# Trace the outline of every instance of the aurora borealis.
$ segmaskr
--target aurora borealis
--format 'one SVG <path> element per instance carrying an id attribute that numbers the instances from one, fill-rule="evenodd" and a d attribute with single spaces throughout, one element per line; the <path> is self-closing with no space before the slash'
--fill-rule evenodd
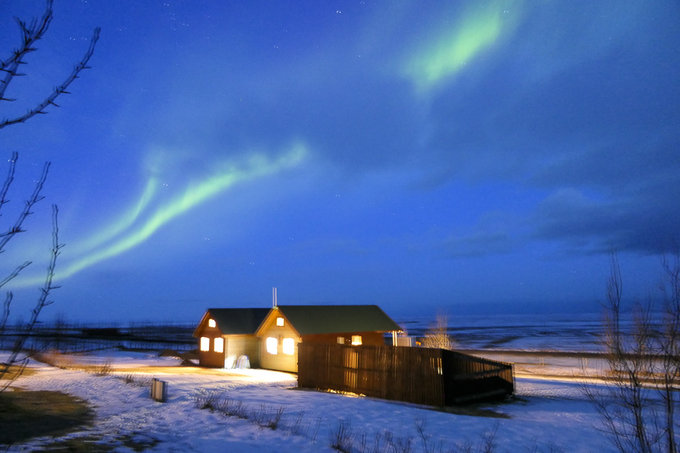
<path id="1" fill-rule="evenodd" d="M 673 1 L 532 2 L 526 1 L 397 2 L 379 1 L 295 2 L 125 1 L 56 2 L 52 27 L 7 95 L 18 101 L 0 103 L 0 119 L 25 110 L 65 76 L 86 49 L 94 26 L 103 29 L 90 66 L 49 113 L 0 131 L 0 153 L 18 152 L 17 179 L 0 219 L 5 230 L 29 193 L 45 161 L 52 162 L 43 200 L 1 258 L 4 270 L 29 259 L 34 262 L 13 283 L 13 314 L 24 316 L 36 297 L 50 246 L 50 203 L 59 204 L 61 238 L 65 245 L 57 267 L 55 303 L 44 316 L 91 320 L 195 320 L 209 306 L 269 306 L 272 286 L 278 287 L 280 303 L 377 303 L 394 316 L 442 311 L 461 313 L 597 310 L 604 295 L 610 250 L 619 252 L 627 299 L 654 297 L 662 256 L 680 248 L 680 83 L 680 5 Z M 26 20 L 42 14 L 43 2 L 12 0 L 0 3 L 0 59 L 19 44 L 14 15 Z"/>

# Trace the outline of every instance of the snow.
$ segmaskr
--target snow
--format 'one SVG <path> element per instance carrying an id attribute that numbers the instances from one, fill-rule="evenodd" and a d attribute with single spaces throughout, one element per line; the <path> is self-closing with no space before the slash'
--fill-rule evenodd
<path id="1" fill-rule="evenodd" d="M 179 367 L 177 359 L 156 357 L 150 354 L 111 352 L 100 352 L 96 355 L 75 357 L 76 362 L 93 364 L 110 363 L 113 371 L 110 375 L 100 376 L 82 371 L 62 370 L 34 362 L 30 364 L 39 372 L 18 378 L 14 385 L 25 389 L 62 391 L 89 401 L 96 414 L 95 423 L 65 437 L 94 437 L 118 451 L 133 451 L 120 440 L 127 436 L 140 440 L 154 440 L 147 451 L 169 452 L 200 451 L 271 451 L 296 453 L 334 451 L 331 446 L 341 425 L 350 430 L 355 451 L 373 450 L 378 442 L 381 451 L 392 451 L 386 445 L 403 446 L 410 442 L 411 451 L 453 451 L 471 445 L 474 452 L 482 448 L 485 436 L 494 433 L 495 452 L 532 451 L 609 452 L 614 450 L 604 433 L 599 430 L 599 416 L 583 394 L 579 383 L 554 380 L 518 378 L 516 382 L 516 398 L 508 402 L 470 407 L 451 413 L 411 404 L 296 389 L 296 377 L 290 374 L 263 370 L 208 370 L 191 367 Z M 233 409 L 240 402 L 248 417 L 229 416 L 197 407 L 196 399 L 210 395 L 228 399 Z M 150 399 L 148 382 L 153 377 L 166 381 L 168 386 L 168 402 L 162 403 Z M 12 447 L 9 451 L 27 451 L 44 448 L 55 440 L 50 438 L 40 438 Z M 271 418 L 281 407 L 283 414 L 277 429 L 269 429 L 261 419 Z M 138 383 L 125 383 L 125 376 L 134 378 Z"/>

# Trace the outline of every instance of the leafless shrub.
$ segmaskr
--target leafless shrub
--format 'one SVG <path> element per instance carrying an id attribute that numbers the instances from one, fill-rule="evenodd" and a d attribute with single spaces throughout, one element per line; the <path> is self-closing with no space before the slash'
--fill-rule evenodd
<path id="1" fill-rule="evenodd" d="M 207 409 L 213 411 L 220 409 L 223 405 L 223 398 L 221 394 L 212 390 L 211 392 L 201 392 L 197 393 L 194 397 L 194 402 L 196 407 L 200 409 Z"/>
<path id="2" fill-rule="evenodd" d="M 425 429 L 425 421 L 421 418 L 417 418 L 415 424 L 416 430 L 421 440 L 423 448 L 423 453 L 430 453 L 431 450 L 428 448 L 429 440 L 430 436 L 426 434 Z"/>
<path id="3" fill-rule="evenodd" d="M 441 453 L 445 451 L 441 439 L 435 446 L 432 442 L 432 436 L 426 432 L 426 427 L 425 420 L 421 418 L 415 419 L 415 427 L 419 437 L 422 448 L 423 453 Z"/>
<path id="4" fill-rule="evenodd" d="M 276 430 L 279 426 L 280 422 L 285 410 L 282 406 L 272 412 L 272 414 L 267 425 L 268 429 Z"/>
<path id="5" fill-rule="evenodd" d="M 144 378 L 137 376 L 133 373 L 129 373 L 119 378 L 127 384 L 139 387 L 144 387 L 142 388 L 150 387 L 151 383 L 151 378 Z"/>
<path id="6" fill-rule="evenodd" d="M 482 442 L 480 446 L 480 452 L 487 453 L 492 453 L 495 449 L 495 441 L 496 435 L 498 428 L 498 424 L 496 423 L 493 428 L 489 431 L 485 432 L 482 437 Z"/>
<path id="7" fill-rule="evenodd" d="M 311 425 L 307 436 L 309 438 L 313 441 L 311 442 L 316 442 L 320 428 L 322 423 L 322 419 L 318 416 L 315 423 Z"/>
<path id="8" fill-rule="evenodd" d="M 233 416 L 244 419 L 248 419 L 251 418 L 246 407 L 241 400 L 235 400 L 228 398 L 224 399 L 222 407 L 219 410 L 223 413 L 228 416 Z"/>
<path id="9" fill-rule="evenodd" d="M 489 430 L 483 432 L 477 443 L 467 440 L 460 444 L 455 445 L 453 449 L 448 450 L 453 453 L 493 453 L 496 449 L 496 437 L 499 424 L 497 423 Z M 533 450 L 538 451 L 538 447 L 536 445 Z M 441 445 L 438 451 L 443 451 Z M 552 448 L 548 451 L 553 452 Z"/>
<path id="10" fill-rule="evenodd" d="M 112 370 L 112 365 L 110 360 L 107 360 L 106 362 L 102 364 L 95 367 L 94 374 L 98 376 L 107 376 L 111 374 Z"/>
<path id="11" fill-rule="evenodd" d="M 602 390 L 584 385 L 583 389 L 586 396 L 594 405 L 601 417 L 604 430 L 619 451 L 649 453 L 662 450 L 673 453 L 678 451 L 675 428 L 679 420 L 676 414 L 676 408 L 679 403 L 677 392 L 680 381 L 680 255 L 676 255 L 673 263 L 666 259 L 662 260 L 664 300 L 660 319 L 654 320 L 652 303 L 635 305 L 633 312 L 633 322 L 630 331 L 623 328 L 621 320 L 623 287 L 620 268 L 616 255 L 612 253 L 607 288 L 607 300 L 605 308 L 605 350 L 610 373 L 607 385 Z"/>
<path id="12" fill-rule="evenodd" d="M 385 432 L 384 436 L 386 440 L 389 451 L 396 453 L 410 453 L 412 449 L 412 445 L 413 441 L 412 437 L 406 436 L 394 436 L 392 432 Z"/>
<path id="13" fill-rule="evenodd" d="M 295 435 L 301 435 L 304 433 L 303 426 L 303 422 L 305 414 L 304 411 L 302 411 L 298 413 L 289 429 L 290 432 Z"/>
<path id="14" fill-rule="evenodd" d="M 343 420 L 339 420 L 337 427 L 331 432 L 331 448 L 343 453 L 351 453 L 353 446 L 353 436 L 351 422 Z"/>
<path id="15" fill-rule="evenodd" d="M 75 363 L 71 357 L 63 355 L 57 351 L 48 351 L 32 354 L 34 359 L 48 365 L 62 369 L 71 369 L 75 367 Z"/>
<path id="16" fill-rule="evenodd" d="M 136 382 L 136 378 L 134 374 L 130 373 L 128 374 L 127 374 L 122 377 L 123 381 L 127 384 L 133 384 Z"/>
<path id="17" fill-rule="evenodd" d="M 452 350 L 455 348 L 455 343 L 452 337 L 448 333 L 448 325 L 446 316 L 441 314 L 436 317 L 436 324 L 426 331 L 422 341 L 422 346 L 428 348 L 434 348 Z"/>
<path id="18" fill-rule="evenodd" d="M 285 410 L 282 406 L 277 409 L 271 409 L 264 405 L 260 405 L 260 410 L 256 412 L 249 418 L 253 418 L 257 424 L 261 427 L 270 429 L 275 430 L 279 427 L 280 422 Z"/>

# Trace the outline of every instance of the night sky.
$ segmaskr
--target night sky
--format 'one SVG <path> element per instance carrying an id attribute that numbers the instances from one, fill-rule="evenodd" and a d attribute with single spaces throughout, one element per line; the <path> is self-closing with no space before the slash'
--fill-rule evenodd
<path id="1" fill-rule="evenodd" d="M 102 32 L 88 69 L 46 114 L 0 131 L 1 174 L 5 174 L 12 151 L 18 151 L 17 178 L 0 221 L 5 231 L 31 191 L 45 161 L 52 161 L 45 196 L 0 260 L 4 272 L 29 258 L 34 262 L 12 283 L 14 316 L 25 319 L 38 294 L 51 244 L 50 204 L 59 204 L 61 239 L 66 245 L 59 260 L 54 304 L 45 310 L 44 319 L 114 321 L 198 320 L 207 307 L 270 306 L 272 286 L 278 288 L 279 304 L 376 303 L 395 318 L 446 311 L 450 318 L 462 313 L 598 311 L 604 298 L 611 250 L 618 252 L 627 300 L 656 298 L 661 256 L 679 250 L 680 230 L 680 4 L 676 1 L 244 1 L 56 1 L 53 25 L 6 94 L 18 101 L 0 103 L 0 120 L 25 112 L 63 80 L 85 51 L 95 26 Z M 0 58 L 6 59 L 21 40 L 14 16 L 27 20 L 42 15 L 43 1 L 0 1 Z"/>

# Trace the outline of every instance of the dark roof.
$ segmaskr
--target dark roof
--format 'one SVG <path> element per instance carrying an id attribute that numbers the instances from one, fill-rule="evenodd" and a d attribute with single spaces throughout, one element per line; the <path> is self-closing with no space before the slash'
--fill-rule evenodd
<path id="1" fill-rule="evenodd" d="M 403 330 L 376 305 L 298 305 L 296 306 L 279 306 L 278 308 L 300 335 L 336 333 L 366 332 L 377 331 L 383 332 Z"/>
<path id="2" fill-rule="evenodd" d="M 270 308 L 209 308 L 208 312 L 211 318 L 215 320 L 218 328 L 224 334 L 254 334 L 266 316 L 270 312 Z"/>

